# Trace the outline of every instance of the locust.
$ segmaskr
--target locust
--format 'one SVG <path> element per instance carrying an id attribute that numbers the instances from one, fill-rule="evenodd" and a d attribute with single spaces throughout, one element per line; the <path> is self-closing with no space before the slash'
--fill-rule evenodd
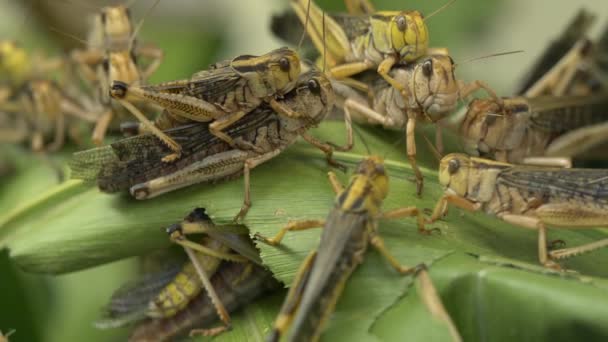
<path id="1" fill-rule="evenodd" d="M 538 259 L 543 266 L 554 268 L 561 268 L 556 261 L 596 250 L 608 246 L 608 238 L 580 246 L 547 251 L 547 227 L 566 228 L 588 228 L 606 225 L 608 213 L 608 169 L 595 169 L 557 168 L 517 165 L 468 156 L 463 154 L 449 154 L 441 160 L 439 170 L 439 181 L 445 188 L 445 193 L 437 203 L 427 223 L 431 223 L 445 216 L 449 205 L 472 211 L 482 211 L 512 224 L 538 231 Z"/>
<path id="2" fill-rule="evenodd" d="M 294 89 L 285 95 L 280 101 L 281 105 L 298 114 L 295 118 L 286 117 L 275 112 L 272 105 L 264 103 L 230 127 L 226 132 L 242 147 L 233 148 L 211 132 L 209 123 L 196 123 L 178 127 L 165 131 L 168 135 L 181 142 L 183 149 L 183 157 L 173 163 L 167 164 L 163 160 L 169 148 L 163 144 L 153 135 L 149 134 L 136 136 L 118 141 L 109 146 L 76 153 L 71 162 L 72 176 L 76 178 L 95 180 L 102 191 L 109 193 L 127 190 L 137 199 L 148 199 L 176 189 L 203 182 L 211 183 L 244 175 L 245 195 L 243 206 L 236 218 L 243 218 L 251 205 L 250 192 L 250 171 L 257 166 L 277 156 L 300 136 L 309 143 L 325 152 L 329 162 L 337 164 L 331 157 L 334 150 L 349 150 L 353 144 L 352 130 L 348 119 L 346 120 L 347 142 L 345 147 L 319 141 L 305 131 L 321 122 L 332 109 L 334 102 L 334 94 L 329 81 L 322 73 L 313 70 L 300 76 Z"/>
<path id="3" fill-rule="evenodd" d="M 241 225 L 216 226 L 203 208 L 196 208 L 180 223 L 166 228 L 172 240 L 186 248 L 190 259 L 181 265 L 174 263 L 156 272 L 144 274 L 141 280 L 120 289 L 113 294 L 106 311 L 105 317 L 96 323 L 97 328 L 113 328 L 135 323 L 129 341 L 163 341 L 170 340 L 185 334 L 194 335 L 216 335 L 230 328 L 230 313 L 259 297 L 266 292 L 280 288 L 279 284 L 263 266 L 257 250 L 249 237 L 247 228 Z M 185 237 L 190 234 L 203 235 L 198 243 Z M 222 326 L 209 328 L 219 316 L 222 321 Z"/>
<path id="4" fill-rule="evenodd" d="M 87 82 L 94 93 L 97 101 L 103 107 L 103 112 L 98 118 L 93 132 L 92 139 L 97 145 L 101 144 L 108 129 L 116 117 L 121 119 L 126 115 L 118 108 L 114 108 L 111 102 L 110 89 L 112 81 L 119 81 L 128 84 L 143 84 L 159 67 L 163 58 L 162 50 L 151 44 L 139 45 L 136 40 L 139 29 L 142 25 L 145 15 L 136 27 L 132 21 L 129 8 L 123 5 L 103 7 L 92 19 L 86 49 L 72 51 L 70 58 L 76 65 L 82 78 Z M 152 111 L 157 109 L 143 103 L 136 103 L 146 111 Z M 159 2 L 156 1 L 150 10 Z M 143 64 L 142 59 L 148 62 Z"/>
<path id="5" fill-rule="evenodd" d="M 53 152 L 59 150 L 64 144 L 67 127 L 70 135 L 75 141 L 79 141 L 78 121 L 67 118 L 82 120 L 86 122 L 94 122 L 97 113 L 91 112 L 68 94 L 62 90 L 61 86 L 55 81 L 47 79 L 34 79 L 26 82 L 17 93 L 10 98 L 0 102 L 0 111 L 11 113 L 16 116 L 12 133 L 7 135 L 0 139 L 6 138 L 10 141 L 17 142 L 30 138 L 32 150 L 37 152 L 48 151 Z"/>
<path id="6" fill-rule="evenodd" d="M 256 234 L 257 239 L 272 245 L 279 245 L 287 232 L 324 227 L 318 248 L 310 253 L 302 263 L 276 320 L 268 340 L 277 342 L 283 335 L 290 341 L 315 341 L 319 339 L 348 279 L 357 266 L 363 262 L 363 255 L 371 243 L 398 273 L 405 275 L 426 272 L 424 264 L 413 267 L 404 266 L 390 253 L 378 231 L 378 220 L 384 218 L 416 217 L 419 231 L 425 233 L 423 214 L 415 207 L 404 207 L 382 212 L 381 206 L 388 193 L 389 180 L 381 157 L 372 156 L 361 160 L 346 189 L 342 186 L 333 172 L 329 172 L 329 179 L 333 190 L 337 194 L 334 205 L 326 220 L 293 221 L 279 231 L 276 236 L 269 238 Z M 438 298 L 435 303 L 439 312 L 446 312 Z M 454 329 L 455 339 L 459 340 L 458 332 Z M 448 321 L 450 316 L 445 315 Z"/>
<path id="7" fill-rule="evenodd" d="M 323 11 L 311 0 L 292 0 L 291 5 L 299 19 L 304 25 L 308 35 L 328 66 L 328 72 L 332 78 L 338 79 L 347 78 L 366 70 L 376 69 L 379 75 L 407 97 L 407 89 L 389 74 L 390 69 L 395 65 L 401 62 L 413 62 L 427 53 L 428 43 L 428 30 L 421 13 L 417 11 L 380 11 L 364 15 L 331 15 L 326 17 Z M 348 8 L 362 8 L 354 3 Z M 366 7 L 366 11 L 371 9 L 368 3 Z"/>
<path id="8" fill-rule="evenodd" d="M 189 122 L 211 122 L 209 126 L 210 132 L 234 147 L 235 142 L 224 130 L 257 107 L 262 103 L 268 103 L 276 112 L 289 117 L 300 115 L 281 105 L 277 99 L 292 90 L 296 83 L 301 70 L 299 58 L 296 52 L 287 48 L 280 48 L 261 56 L 241 55 L 231 60 L 217 63 L 208 70 L 197 72 L 189 79 L 172 81 L 154 85 L 141 86 L 129 85 L 120 81 L 112 82 L 110 95 L 131 112 L 143 125 L 143 129 L 131 128 L 138 132 L 148 131 L 154 134 L 170 148 L 172 152 L 164 158 L 164 162 L 172 162 L 180 158 L 183 147 L 173 139 L 162 132 L 162 130 Z M 134 101 L 145 101 L 155 103 L 165 109 L 158 119 L 153 123 L 130 103 Z"/>
<path id="9" fill-rule="evenodd" d="M 500 104 L 492 99 L 476 99 L 469 103 L 466 113 L 458 125 L 468 153 L 506 162 L 570 166 L 572 157 L 590 149 L 604 140 L 608 106 L 608 80 L 604 80 L 598 75 L 608 72 L 607 65 L 602 66 L 602 62 L 608 55 L 608 40 L 599 40 L 594 43 L 579 35 L 585 33 L 570 27 L 565 32 L 577 32 L 577 39 L 566 53 L 535 83 L 522 91 L 523 95 L 502 99 Z M 584 24 L 591 18 L 583 12 L 574 23 Z M 603 35 L 608 38 L 608 29 Z"/>
<path id="10" fill-rule="evenodd" d="M 400 129 L 405 129 L 407 149 L 407 156 L 416 178 L 418 196 L 422 193 L 423 185 L 423 175 L 416 163 L 416 153 L 415 130 L 417 123 L 436 123 L 447 117 L 457 108 L 459 100 L 467 97 L 479 89 L 484 89 L 497 104 L 501 102 L 491 88 L 481 81 L 474 81 L 468 84 L 456 79 L 454 74 L 455 63 L 448 53 L 425 56 L 414 63 L 394 67 L 390 72 L 391 77 L 408 90 L 409 97 L 403 98 L 397 89 L 380 79 L 365 74 L 353 80 L 359 85 L 349 82 L 342 82 L 338 80 L 331 80 L 338 97 L 338 102 L 348 115 L 360 122 L 379 124 L 387 128 Z M 442 150 L 441 132 L 437 131 L 437 149 Z"/>

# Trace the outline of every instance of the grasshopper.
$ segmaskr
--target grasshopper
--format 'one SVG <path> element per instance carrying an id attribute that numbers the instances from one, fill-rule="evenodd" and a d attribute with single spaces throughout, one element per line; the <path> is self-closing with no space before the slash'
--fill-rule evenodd
<path id="1" fill-rule="evenodd" d="M 376 68 L 378 73 L 391 85 L 407 97 L 407 89 L 389 74 L 390 69 L 395 65 L 401 62 L 411 62 L 426 54 L 428 45 L 428 30 L 421 13 L 417 11 L 381 11 L 368 15 L 339 15 L 325 17 L 324 13 L 312 0 L 292 0 L 291 5 L 301 22 L 306 26 L 306 30 L 313 43 L 328 65 L 328 71 L 332 78 L 339 79 L 346 78 L 364 71 Z M 327 27 L 327 39 L 324 38 Z M 356 6 L 352 4 L 349 8 Z"/>
<path id="2" fill-rule="evenodd" d="M 223 131 L 263 102 L 269 103 L 275 111 L 289 117 L 294 117 L 298 115 L 282 105 L 276 98 L 284 95 L 293 89 L 300 74 L 300 62 L 296 52 L 286 48 L 281 48 L 261 56 L 242 55 L 230 60 L 215 64 L 211 69 L 196 73 L 189 79 L 168 82 L 155 85 L 136 86 L 117 81 L 113 81 L 110 92 L 111 96 L 124 106 L 144 125 L 144 129 L 154 134 L 173 151 L 162 160 L 166 162 L 173 162 L 181 156 L 182 146 L 161 131 L 190 121 L 201 122 L 213 121 L 209 126 L 210 132 L 234 147 L 235 143 L 231 137 Z M 131 104 L 132 101 L 150 101 L 166 109 L 154 123 L 150 122 L 140 111 Z"/>
<path id="3" fill-rule="evenodd" d="M 269 340 L 277 341 L 286 333 L 289 341 L 317 341 L 323 330 L 323 325 L 329 318 L 348 279 L 357 266 L 363 262 L 363 256 L 369 244 L 375 247 L 396 271 L 403 275 L 424 272 L 425 268 L 423 264 L 413 267 L 404 266 L 388 251 L 378 231 L 378 218 L 390 218 L 417 217 L 419 232 L 425 232 L 423 214 L 415 207 L 405 207 L 382 212 L 381 206 L 388 193 L 389 185 L 382 158 L 373 156 L 365 159 L 360 163 L 348 186 L 344 188 L 333 173 L 329 172 L 329 178 L 332 188 L 337 195 L 334 206 L 326 220 L 311 220 L 291 222 L 279 231 L 275 237 L 269 238 L 256 235 L 257 239 L 273 245 L 278 245 L 287 232 L 319 227 L 324 227 L 318 248 L 306 257 L 299 270 L 275 322 Z M 438 300 L 440 311 L 445 312 Z"/>
<path id="4" fill-rule="evenodd" d="M 129 341 L 165 341 L 190 332 L 190 336 L 197 334 L 216 335 L 230 328 L 230 318 L 229 313 L 244 305 L 270 290 L 278 289 L 278 283 L 272 277 L 271 273 L 262 267 L 262 262 L 257 251 L 248 235 L 248 228 L 239 225 L 227 226 L 215 226 L 203 208 L 195 208 L 181 223 L 170 226 L 167 230 L 173 241 L 185 247 L 190 258 L 181 269 L 172 266 L 159 272 L 148 274 L 138 283 L 122 288 L 113 294 L 108 307 L 107 317 L 95 324 L 100 328 L 118 327 L 130 323 L 137 322 Z M 205 329 L 192 329 L 195 327 L 208 326 L 217 320 L 218 314 L 225 326 Z M 205 234 L 200 244 L 185 238 L 190 234 Z M 201 280 L 199 270 L 203 271 Z"/>
<path id="5" fill-rule="evenodd" d="M 608 194 L 604 190 L 608 185 L 608 171 L 604 169 L 573 169 L 521 166 L 468 156 L 463 154 L 449 154 L 441 160 L 439 170 L 439 181 L 446 188 L 445 193 L 435 207 L 427 223 L 431 223 L 446 215 L 449 205 L 472 211 L 480 210 L 510 223 L 538 231 L 538 256 L 540 263 L 547 267 L 560 268 L 555 260 L 564 259 L 608 246 L 608 239 L 606 239 L 576 247 L 547 251 L 547 225 L 559 228 L 594 227 L 605 225 L 608 217 Z"/>
<path id="6" fill-rule="evenodd" d="M 101 144 L 110 125 L 115 115 L 122 117 L 121 111 L 117 108 L 113 108 L 109 94 L 112 81 L 118 81 L 128 84 L 140 84 L 144 82 L 157 70 L 163 60 L 163 52 L 158 47 L 148 44 L 140 46 L 136 42 L 137 33 L 143 22 L 144 16 L 135 29 L 132 21 L 129 8 L 123 5 L 103 7 L 93 18 L 85 50 L 73 50 L 70 58 L 75 62 L 82 77 L 93 89 L 97 96 L 97 100 L 105 110 L 99 117 L 93 132 L 92 139 L 96 144 Z M 141 59 L 150 60 L 146 65 L 142 65 Z M 160 1 L 156 1 L 151 9 Z"/>
<path id="7" fill-rule="evenodd" d="M 438 54 L 424 57 L 413 63 L 394 67 L 390 72 L 391 77 L 408 90 L 409 96 L 404 99 L 394 87 L 374 77 L 370 80 L 363 78 L 354 80 L 359 85 L 351 86 L 352 82 L 342 82 L 333 80 L 332 84 L 338 96 L 338 100 L 345 112 L 356 120 L 382 125 L 389 128 L 405 129 L 408 159 L 416 176 L 417 188 L 417 195 L 421 194 L 423 186 L 423 176 L 416 162 L 416 145 L 414 132 L 417 122 L 435 123 L 445 118 L 456 109 L 459 99 L 465 98 L 479 89 L 484 89 L 493 99 L 498 99 L 497 95 L 484 83 L 480 81 L 475 81 L 468 84 L 456 79 L 454 75 L 455 63 L 448 54 Z M 364 92 L 356 91 L 357 87 L 361 89 L 371 89 L 371 96 L 366 96 Z M 442 142 L 438 140 L 439 150 Z M 437 131 L 437 138 L 442 134 Z"/>
<path id="8" fill-rule="evenodd" d="M 571 164 L 570 157 L 587 150 L 604 140 L 608 105 L 608 82 L 598 77 L 602 71 L 607 73 L 608 68 L 601 64 L 603 56 L 608 56 L 608 43 L 600 41 L 594 44 L 583 37 L 579 38 L 565 54 L 549 70 L 543 77 L 523 91 L 523 96 L 514 97 L 503 99 L 500 104 L 491 99 L 474 100 L 469 105 L 467 111 L 459 125 L 460 134 L 464 137 L 467 152 L 474 155 L 481 155 L 500 161 L 515 163 L 530 163 L 567 166 Z M 575 23 L 587 18 L 583 12 Z M 578 36 L 582 34 L 579 30 L 574 30 Z M 603 36 L 608 38 L 608 29 Z M 570 32 L 574 29 L 570 27 L 566 32 Z"/>
<path id="9" fill-rule="evenodd" d="M 233 148 L 211 132 L 209 123 L 197 123 L 178 127 L 165 132 L 183 144 L 183 157 L 174 163 L 169 164 L 162 162 L 168 148 L 152 135 L 141 135 L 122 140 L 105 147 L 76 153 L 71 163 L 73 177 L 95 180 L 102 191 L 113 192 L 129 189 L 131 194 L 137 199 L 151 198 L 167 192 L 201 182 L 213 182 L 236 177 L 243 173 L 245 186 L 245 200 L 237 218 L 243 218 L 251 205 L 250 194 L 250 170 L 275 157 L 295 141 L 298 136 L 302 136 L 305 140 L 326 153 L 328 161 L 332 162 L 331 155 L 334 149 L 349 150 L 353 144 L 350 120 L 346 119 L 348 140 L 346 147 L 341 147 L 321 142 L 306 133 L 308 129 L 319 124 L 331 110 L 334 103 L 334 95 L 329 81 L 321 72 L 312 71 L 299 77 L 295 89 L 285 95 L 280 101 L 281 105 L 298 114 L 296 118 L 285 117 L 276 113 L 270 104 L 263 104 L 229 128 L 227 132 L 242 148 Z"/>
<path id="10" fill-rule="evenodd" d="M 4 137 L 17 141 L 21 139 L 10 135 L 17 135 L 21 137 L 30 136 L 32 149 L 36 151 L 56 151 L 62 147 L 65 139 L 67 122 L 66 116 L 83 120 L 87 122 L 94 122 L 97 114 L 90 112 L 62 90 L 57 82 L 47 79 L 34 79 L 26 82 L 17 94 L 13 98 L 0 102 L 0 111 L 12 113 L 18 116 L 15 120 L 18 130 Z M 71 121 L 69 133 L 75 141 L 79 140 L 78 128 L 74 125 L 78 122 Z M 52 140 L 48 145 L 45 141 L 48 136 L 52 136 Z M 23 115 L 25 120 L 18 118 Z M 24 131 L 25 126 L 28 132 Z M 27 123 L 24 127 L 24 121 Z"/>

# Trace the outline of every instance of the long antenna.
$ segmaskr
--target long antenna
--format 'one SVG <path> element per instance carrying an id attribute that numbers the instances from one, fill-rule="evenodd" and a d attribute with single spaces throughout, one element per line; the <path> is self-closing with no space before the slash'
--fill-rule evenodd
<path id="1" fill-rule="evenodd" d="M 424 18 L 424 21 L 426 21 L 432 17 L 433 16 L 439 13 L 447 8 L 453 4 L 456 0 L 452 0 L 447 3 L 443 5 L 439 8 Z"/>
<path id="2" fill-rule="evenodd" d="M 475 61 L 496 57 L 507 55 L 522 53 L 525 51 L 523 50 L 513 50 L 515 51 L 511 51 L 495 53 L 478 57 L 475 57 L 464 61 L 460 63 L 455 64 L 455 66 L 460 65 L 461 65 Z"/>
<path id="3" fill-rule="evenodd" d="M 358 126 L 357 125 L 353 125 L 352 127 L 355 133 L 359 138 L 363 144 L 368 154 L 369 155 L 371 156 L 372 155 L 371 150 L 369 147 L 369 146 L 364 138 L 363 134 L 360 131 Z"/>
<path id="4" fill-rule="evenodd" d="M 303 31 L 297 47 L 297 51 L 299 52 L 303 43 L 304 40 L 307 33 L 307 29 L 310 13 L 311 1 L 313 0 L 309 0 L 307 4 L 307 7 L 306 18 Z"/>
<path id="5" fill-rule="evenodd" d="M 86 46 L 88 43 L 87 41 L 77 36 L 63 31 L 58 28 L 52 26 L 48 26 L 48 29 L 53 32 L 58 33 L 64 36 L 72 39 Z"/>
<path id="6" fill-rule="evenodd" d="M 135 28 L 130 39 L 129 43 L 128 50 L 132 50 L 131 49 L 139 31 L 143 25 L 144 21 L 149 14 L 153 11 L 160 1 L 161 0 L 156 0 L 154 4 L 148 9 Z"/>
<path id="7" fill-rule="evenodd" d="M 322 14 L 322 26 L 323 46 L 323 70 L 322 68 L 323 73 L 325 73 L 326 67 L 326 36 L 325 17 L 325 11 L 323 11 Z"/>

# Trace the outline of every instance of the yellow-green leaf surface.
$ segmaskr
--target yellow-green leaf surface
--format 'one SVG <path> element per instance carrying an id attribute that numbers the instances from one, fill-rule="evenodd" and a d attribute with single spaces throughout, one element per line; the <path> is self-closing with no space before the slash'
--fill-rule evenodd
<path id="1" fill-rule="evenodd" d="M 608 285 L 603 278 L 608 276 L 608 251 L 603 250 L 566 261 L 563 265 L 580 273 L 576 274 L 560 274 L 537 267 L 536 236 L 534 231 L 518 228 L 479 213 L 473 214 L 452 210 L 447 218 L 433 226 L 441 229 L 441 234 L 423 235 L 418 233 L 413 219 L 387 220 L 380 221 L 380 230 L 389 248 L 402 263 L 412 265 L 424 262 L 430 265 L 430 274 L 465 340 L 522 338 L 529 340 L 547 340 L 553 337 L 582 335 L 596 338 L 608 335 Z M 163 228 L 178 221 L 195 206 L 205 207 L 217 223 L 229 223 L 241 206 L 243 187 L 241 179 L 214 185 L 198 185 L 146 201 L 136 201 L 126 194 L 112 195 L 100 193 L 94 186 L 71 181 L 57 186 L 42 185 L 38 196 L 29 196 L 27 204 L 1 203 L 6 210 L 0 220 L 0 245 L 9 249 L 13 262 L 28 272 L 55 274 L 75 271 L 135 255 L 140 255 L 169 244 Z M 360 341 L 381 340 L 399 341 L 409 336 L 413 339 L 449 340 L 447 329 L 433 318 L 420 300 L 411 278 L 398 275 L 375 251 L 370 250 L 363 265 L 353 274 L 324 335 L 328 340 Z M 271 236 L 290 220 L 324 218 L 332 207 L 334 197 L 326 175 L 329 170 L 321 153 L 302 142 L 252 172 L 252 194 L 253 206 L 244 222 L 252 231 Z M 391 183 L 390 194 L 383 206 L 386 210 L 404 206 L 431 208 L 442 193 L 435 175 L 436 161 L 427 150 L 423 138 L 418 139 L 418 150 L 426 179 L 423 197 L 417 199 L 411 171 L 406 161 L 401 132 L 364 128 L 362 134 L 372 153 L 384 156 Z M 280 280 L 290 283 L 303 257 L 318 243 L 319 229 L 288 233 L 281 247 L 273 247 L 259 244 L 264 261 Z M 250 305 L 235 316 L 235 330 L 221 336 L 220 340 L 260 340 L 268 331 L 281 302 L 280 294 Z M 608 237 L 603 229 L 582 230 L 550 230 L 550 239 L 562 239 L 572 246 Z M 336 159 L 349 166 L 349 173 L 337 175 L 345 183 L 357 162 L 368 153 L 358 136 L 355 151 L 335 154 Z M 343 123 L 327 122 L 314 132 L 316 137 L 343 143 Z"/>

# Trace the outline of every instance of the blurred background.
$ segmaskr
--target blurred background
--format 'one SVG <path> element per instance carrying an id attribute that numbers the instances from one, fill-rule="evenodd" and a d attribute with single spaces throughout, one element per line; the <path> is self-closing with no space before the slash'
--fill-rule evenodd
<path id="1" fill-rule="evenodd" d="M 524 49 L 524 53 L 466 63 L 457 68 L 457 77 L 467 81 L 479 79 L 489 84 L 501 95 L 509 95 L 517 83 L 546 46 L 563 28 L 580 7 L 586 7 L 599 16 L 592 32 L 596 34 L 608 24 L 608 1 L 602 0 L 484 0 L 458 0 L 451 6 L 428 21 L 432 46 L 448 47 L 456 63 L 494 53 Z M 164 0 L 146 17 L 139 40 L 154 43 L 165 51 L 165 60 L 150 82 L 156 82 L 184 78 L 218 60 L 241 54 L 261 54 L 285 44 L 271 36 L 269 25 L 271 16 L 289 7 L 287 0 Z M 10 341 L 111 341 L 124 339 L 125 331 L 98 331 L 91 326 L 112 292 L 124 282 L 137 276 L 134 260 L 127 260 L 77 273 L 53 277 L 24 274 L 10 264 L 6 253 L 0 254 L 0 331 L 16 330 Z M 104 5 L 118 3 L 113 1 L 57 0 L 1 0 L 0 5 L 0 39 L 16 39 L 30 49 L 51 55 L 64 53 L 83 44 L 73 37 L 85 39 L 89 15 Z M 374 0 L 377 9 L 417 9 L 427 14 L 442 6 L 446 0 L 412 1 Z M 153 4 L 152 0 L 130 1 L 134 20 L 138 22 Z M 16 205 L 14 197 L 1 189 L 0 182 L 0 210 L 5 212 Z M 331 12 L 343 10 L 343 0 L 317 0 L 320 6 Z"/>

